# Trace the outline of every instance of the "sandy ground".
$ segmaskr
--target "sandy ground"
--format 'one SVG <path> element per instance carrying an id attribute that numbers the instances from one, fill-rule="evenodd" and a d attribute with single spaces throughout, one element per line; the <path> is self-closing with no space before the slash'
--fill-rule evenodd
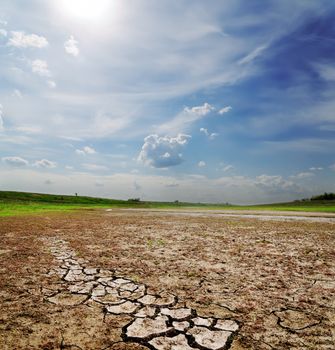
<path id="1" fill-rule="evenodd" d="M 280 218 L 270 220 L 251 217 L 224 216 L 211 213 L 198 215 L 166 212 L 113 210 L 109 211 L 85 211 L 72 214 L 53 214 L 32 217 L 2 218 L 0 222 L 0 349 L 195 349 L 335 349 L 335 223 L 330 221 L 287 220 Z"/>

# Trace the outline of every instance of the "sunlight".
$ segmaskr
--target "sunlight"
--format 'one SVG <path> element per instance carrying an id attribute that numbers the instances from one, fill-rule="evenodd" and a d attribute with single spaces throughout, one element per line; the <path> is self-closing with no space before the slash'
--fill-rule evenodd
<path id="1" fill-rule="evenodd" d="M 106 0 L 62 0 L 62 9 L 69 15 L 85 20 L 99 20 L 103 16 L 107 9 L 110 1 Z"/>

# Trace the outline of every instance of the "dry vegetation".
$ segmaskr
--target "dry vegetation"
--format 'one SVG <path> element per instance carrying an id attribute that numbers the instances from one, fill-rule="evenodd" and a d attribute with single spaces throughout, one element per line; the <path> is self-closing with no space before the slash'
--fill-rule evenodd
<path id="1" fill-rule="evenodd" d="M 63 293 L 68 287 L 68 283 L 55 274 L 50 274 L 60 263 L 51 253 L 54 238 L 64 240 L 73 251 L 77 252 L 77 259 L 85 259 L 87 266 L 110 270 L 115 274 L 146 285 L 150 294 L 172 293 L 178 297 L 178 303 L 173 307 L 186 307 L 194 309 L 199 316 L 236 320 L 241 327 L 229 347 L 234 350 L 243 349 L 335 349 L 335 253 L 334 249 L 335 223 L 306 222 L 264 221 L 255 219 L 177 215 L 155 212 L 128 212 L 119 210 L 109 212 L 88 211 L 79 213 L 9 218 L 2 218 L 0 222 L 0 343 L 3 350 L 22 349 L 147 349 L 146 344 L 124 342 L 121 329 L 132 321 L 132 315 L 116 315 L 107 312 L 103 306 L 85 298 L 55 303 L 49 298 L 55 291 Z"/>

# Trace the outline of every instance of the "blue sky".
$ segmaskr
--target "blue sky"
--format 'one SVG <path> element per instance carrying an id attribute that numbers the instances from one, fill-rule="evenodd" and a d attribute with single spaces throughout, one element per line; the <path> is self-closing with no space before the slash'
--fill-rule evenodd
<path id="1" fill-rule="evenodd" d="M 285 0 L 277 1 L 245 0 L 223 1 L 83 0 L 37 1 L 2 0 L 0 4 L 0 189 L 100 196 L 125 199 L 135 197 L 150 200 L 175 200 L 204 202 L 259 203 L 291 200 L 335 190 L 335 23 L 335 5 L 333 0 Z"/>

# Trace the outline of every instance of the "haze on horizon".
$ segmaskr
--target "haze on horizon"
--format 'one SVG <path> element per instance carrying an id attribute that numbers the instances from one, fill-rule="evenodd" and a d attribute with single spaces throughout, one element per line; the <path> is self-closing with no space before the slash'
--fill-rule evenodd
<path id="1" fill-rule="evenodd" d="M 335 25 L 335 4 L 333 0 L 234 0 L 220 1 L 180 0 L 176 1 L 78 0 L 3 0 L 0 4 L 0 190 L 6 190 L 85 195 L 124 199 L 138 197 L 144 200 L 210 202 L 226 202 L 244 204 L 288 201 L 327 192 L 335 192 Z"/>

